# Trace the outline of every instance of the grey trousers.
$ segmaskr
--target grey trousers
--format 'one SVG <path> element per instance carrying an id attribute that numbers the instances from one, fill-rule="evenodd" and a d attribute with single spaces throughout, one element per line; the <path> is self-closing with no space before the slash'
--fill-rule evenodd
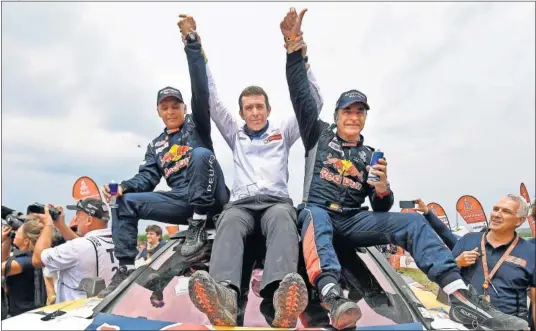
<path id="1" fill-rule="evenodd" d="M 262 297 L 271 297 L 273 289 L 288 273 L 297 272 L 299 253 L 299 238 L 296 224 L 297 216 L 291 199 L 264 195 L 257 195 L 234 201 L 226 205 L 216 223 L 216 235 L 212 250 L 210 265 L 210 274 L 216 282 L 227 282 L 239 291 L 241 283 L 244 252 L 246 240 L 256 234 L 262 234 L 266 241 L 266 253 L 260 293 Z"/>

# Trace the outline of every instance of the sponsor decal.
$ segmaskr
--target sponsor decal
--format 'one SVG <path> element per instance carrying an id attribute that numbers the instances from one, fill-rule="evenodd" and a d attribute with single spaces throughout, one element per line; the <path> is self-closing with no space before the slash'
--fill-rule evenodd
<path id="1" fill-rule="evenodd" d="M 167 178 L 172 174 L 189 165 L 190 156 L 186 158 L 181 160 L 175 163 L 175 164 L 173 167 L 167 168 L 164 170 L 165 174 L 164 173 L 165 178 Z"/>
<path id="2" fill-rule="evenodd" d="M 160 159 L 162 165 L 173 162 L 176 162 L 182 159 L 183 156 L 192 149 L 190 146 L 186 146 L 174 144 Z"/>
<path id="3" fill-rule="evenodd" d="M 509 262 L 515 264 L 522 267 L 523 268 L 525 268 L 527 263 L 526 260 L 521 258 L 510 255 L 506 258 L 506 260 L 504 261 Z"/>
<path id="4" fill-rule="evenodd" d="M 281 133 L 277 133 L 269 136 L 263 141 L 266 143 L 268 143 L 272 141 L 282 140 L 282 135 Z"/>
<path id="5" fill-rule="evenodd" d="M 462 308 L 462 309 L 459 310 L 461 314 L 474 320 L 478 320 L 478 317 L 474 314 Z"/>
<path id="6" fill-rule="evenodd" d="M 353 177 L 359 179 L 362 183 L 364 180 L 364 176 L 363 172 L 359 171 L 355 166 L 350 160 L 344 160 L 336 158 L 331 157 L 331 153 L 328 157 L 327 161 L 323 161 L 325 165 L 329 165 L 337 171 L 341 175 L 345 177 Z"/>
<path id="7" fill-rule="evenodd" d="M 174 323 L 176 324 L 171 324 L 163 327 L 158 330 L 212 330 L 212 329 L 205 325 L 200 324 L 188 323 Z M 114 325 L 110 325 L 106 323 L 103 324 L 96 328 L 96 330 L 108 331 L 117 330 L 121 330 L 120 326 Z"/>
<path id="8" fill-rule="evenodd" d="M 331 173 L 326 167 L 322 168 L 320 174 L 320 178 L 337 184 L 340 185 L 346 186 L 357 190 L 361 190 L 362 186 L 362 184 L 351 179 L 338 174 Z"/>
<path id="9" fill-rule="evenodd" d="M 158 154 L 164 150 L 165 148 L 169 147 L 169 143 L 167 142 L 166 142 L 160 147 L 156 148 L 155 153 Z"/>
<path id="10" fill-rule="evenodd" d="M 212 191 L 213 185 L 215 181 L 215 176 L 214 163 L 215 159 L 216 159 L 214 155 L 211 155 L 209 159 L 209 176 L 208 181 L 209 183 L 207 187 L 207 191 L 210 192 Z"/>
<path id="11" fill-rule="evenodd" d="M 343 151 L 341 149 L 339 144 L 333 141 L 331 141 L 328 145 L 330 148 L 340 153 L 341 154 L 343 154 Z"/>
<path id="12" fill-rule="evenodd" d="M 154 146 L 157 147 L 159 147 L 165 144 L 168 144 L 168 139 L 167 135 L 164 139 L 157 142 L 156 142 Z"/>

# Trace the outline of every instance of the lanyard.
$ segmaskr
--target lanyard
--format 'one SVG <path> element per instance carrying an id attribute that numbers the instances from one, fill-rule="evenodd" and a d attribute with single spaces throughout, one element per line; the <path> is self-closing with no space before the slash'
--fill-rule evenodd
<path id="1" fill-rule="evenodd" d="M 481 241 L 482 261 L 483 265 L 484 277 L 484 282 L 482 286 L 485 293 L 489 286 L 491 280 L 502 264 L 510 254 L 517 244 L 519 240 L 519 236 L 516 235 L 515 241 L 513 241 L 497 263 L 496 264 L 490 273 L 488 268 L 486 251 L 485 244 L 486 239 L 485 238 L 487 234 L 483 234 Z"/>

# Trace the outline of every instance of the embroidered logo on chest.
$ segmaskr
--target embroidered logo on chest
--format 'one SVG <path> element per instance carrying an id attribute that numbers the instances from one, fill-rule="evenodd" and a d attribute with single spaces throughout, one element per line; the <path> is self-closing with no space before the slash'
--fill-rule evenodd
<path id="1" fill-rule="evenodd" d="M 282 140 L 282 134 L 280 133 L 276 133 L 267 137 L 264 141 L 265 144 L 269 143 L 273 141 Z"/>

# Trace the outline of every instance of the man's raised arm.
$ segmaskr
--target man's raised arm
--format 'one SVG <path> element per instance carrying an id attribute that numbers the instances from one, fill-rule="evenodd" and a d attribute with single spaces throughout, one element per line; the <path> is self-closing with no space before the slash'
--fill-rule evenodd
<path id="1" fill-rule="evenodd" d="M 287 52 L 286 75 L 292 104 L 295 113 L 306 152 L 310 150 L 316 143 L 319 137 L 320 129 L 318 115 L 319 111 L 308 80 L 306 64 L 303 56 L 301 50 L 305 45 L 301 36 L 295 37 L 301 29 L 301 22 L 306 10 L 301 12 L 293 29 L 292 35 L 286 43 Z"/>
<path id="2" fill-rule="evenodd" d="M 214 122 L 225 140 L 232 149 L 233 147 L 235 134 L 238 130 L 237 122 L 222 102 L 218 95 L 216 85 L 209 67 L 207 63 L 208 61 L 200 43 L 199 52 L 189 48 L 187 44 L 187 48 L 186 46 L 187 57 L 190 69 L 190 77 L 192 81 L 192 87 L 195 85 L 202 84 L 204 89 L 206 85 L 208 89 L 208 106 L 207 114 Z M 193 23 L 193 29 L 196 30 L 196 24 L 192 17 Z M 199 34 L 196 33 L 198 41 L 200 42 Z M 207 125 L 211 125 L 208 119 L 206 121 Z"/>
<path id="3" fill-rule="evenodd" d="M 178 24 L 185 44 L 185 50 L 187 58 L 191 83 L 192 97 L 191 103 L 192 111 L 192 116 L 198 132 L 203 140 L 205 146 L 213 150 L 213 146 L 210 134 L 211 134 L 209 99 L 209 92 L 206 69 L 206 60 L 204 57 L 200 39 L 196 31 L 196 25 L 192 16 L 181 14 Z"/>

